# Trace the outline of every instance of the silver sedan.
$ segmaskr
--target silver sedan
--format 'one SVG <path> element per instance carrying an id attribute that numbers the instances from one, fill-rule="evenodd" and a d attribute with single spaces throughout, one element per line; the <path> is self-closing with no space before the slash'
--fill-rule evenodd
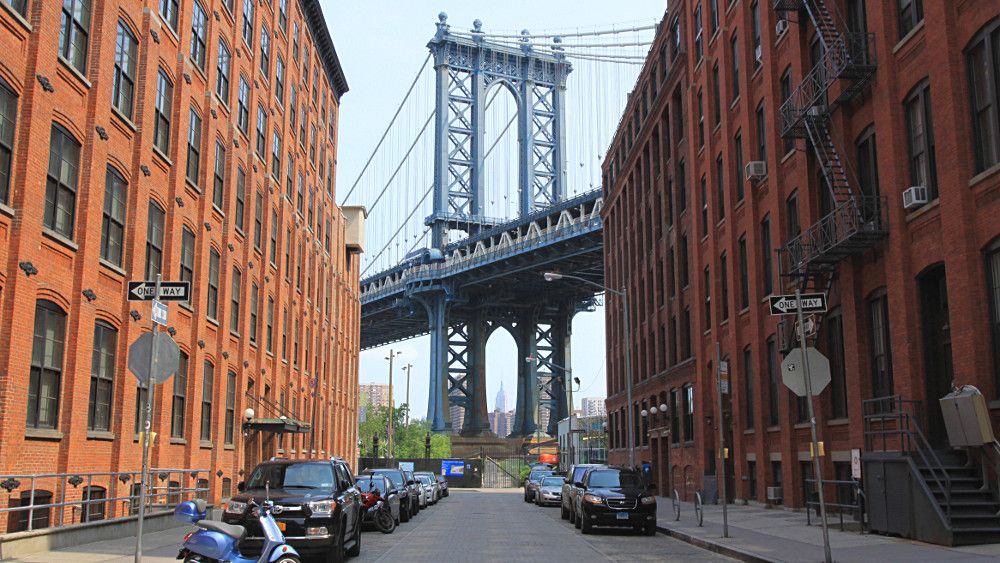
<path id="1" fill-rule="evenodd" d="M 441 495 L 440 490 L 440 486 L 437 482 L 432 473 L 426 472 L 415 472 L 414 477 L 422 486 L 427 504 L 434 504 L 439 500 Z"/>
<path id="2" fill-rule="evenodd" d="M 561 504 L 561 490 L 564 482 L 564 478 L 560 476 L 546 476 L 540 481 L 539 485 L 538 492 L 535 496 L 535 503 L 539 506 L 550 505 L 557 505 Z"/>

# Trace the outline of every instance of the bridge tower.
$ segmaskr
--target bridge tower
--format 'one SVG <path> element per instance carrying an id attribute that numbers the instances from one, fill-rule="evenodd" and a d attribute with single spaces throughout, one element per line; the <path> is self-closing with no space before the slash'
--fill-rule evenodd
<path id="1" fill-rule="evenodd" d="M 450 230 L 460 230 L 470 236 L 495 226 L 485 215 L 485 112 L 488 92 L 493 88 L 507 88 L 516 99 L 519 162 L 518 213 L 523 217 L 556 204 L 566 198 L 565 129 L 565 85 L 571 66 L 557 48 L 551 53 L 536 51 L 526 30 L 520 39 L 507 44 L 487 40 L 478 19 L 469 33 L 452 33 L 445 13 L 440 13 L 435 36 L 427 45 L 433 55 L 436 74 L 436 95 L 433 212 L 424 222 L 431 228 L 432 246 L 447 256 Z M 431 361 L 430 386 L 427 416 L 435 432 L 451 432 L 450 405 L 465 407 L 462 435 L 473 436 L 489 433 L 485 386 L 485 344 L 491 332 L 502 326 L 511 332 L 518 346 L 517 414 L 512 436 L 528 436 L 537 430 L 535 404 L 551 411 L 547 433 L 555 434 L 557 421 L 569 414 L 565 383 L 568 374 L 552 365 L 568 366 L 570 321 L 579 307 L 572 302 L 523 304 L 519 308 L 470 307 L 469 299 L 443 283 L 412 289 L 411 297 L 425 308 L 429 323 Z M 542 358 L 541 364 L 524 362 L 528 355 Z M 458 314 L 453 305 L 461 302 L 464 313 Z"/>

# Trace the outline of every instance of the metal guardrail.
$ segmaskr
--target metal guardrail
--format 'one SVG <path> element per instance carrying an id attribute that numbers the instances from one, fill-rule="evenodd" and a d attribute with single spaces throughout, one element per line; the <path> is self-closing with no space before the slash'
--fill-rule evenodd
<path id="1" fill-rule="evenodd" d="M 785 243 L 779 250 L 781 274 L 786 275 L 803 275 L 812 263 L 825 263 L 834 264 L 844 257 L 869 248 L 888 234 L 888 222 L 885 210 L 885 198 L 880 196 L 856 195 L 840 204 L 831 212 Z"/>
<path id="2" fill-rule="evenodd" d="M 138 510 L 140 471 L 121 472 L 42 473 L 36 474 L 0 474 L 0 487 L 9 494 L 8 506 L 0 507 L 0 518 L 6 518 L 6 532 L 31 531 L 36 529 L 62 527 L 136 514 Z M 151 481 L 146 496 L 147 511 L 158 508 L 169 509 L 183 501 L 195 498 L 208 498 L 210 472 L 206 469 L 175 469 L 159 468 L 150 470 Z M 120 488 L 127 488 L 128 495 L 118 494 Z M 14 491 L 21 491 L 20 495 L 15 495 Z"/>
<path id="3" fill-rule="evenodd" d="M 833 486 L 835 495 L 826 498 L 838 499 L 832 503 L 829 499 L 824 503 L 828 516 L 831 511 L 838 513 L 839 517 L 839 524 L 841 531 L 845 530 L 844 514 L 852 514 L 855 520 L 860 523 L 862 533 L 868 530 L 864 517 L 864 493 L 860 482 L 852 480 L 833 480 L 823 479 L 823 486 Z M 814 493 L 807 496 L 806 505 L 807 525 L 812 525 L 811 518 L 813 509 L 820 513 L 820 504 L 818 499 L 812 500 Z M 806 484 L 812 484 L 811 490 L 815 490 L 816 479 L 805 479 Z M 849 497 L 852 502 L 842 502 L 845 496 Z M 844 495 L 845 491 L 849 491 L 848 495 Z"/>

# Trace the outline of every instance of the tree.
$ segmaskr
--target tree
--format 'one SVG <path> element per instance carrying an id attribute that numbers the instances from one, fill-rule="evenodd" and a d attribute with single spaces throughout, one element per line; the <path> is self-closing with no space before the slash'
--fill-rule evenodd
<path id="1" fill-rule="evenodd" d="M 404 424 L 408 407 L 404 404 L 393 410 L 393 453 L 395 458 L 422 458 L 425 454 L 425 437 L 431 434 L 431 458 L 449 457 L 451 453 L 450 436 L 431 433 L 431 421 L 420 419 L 411 419 L 409 424 Z M 372 455 L 372 439 L 377 434 L 379 438 L 379 456 L 386 456 L 386 439 L 389 416 L 389 407 L 374 407 L 365 405 L 365 417 L 359 423 L 359 437 L 362 442 L 362 456 Z"/>

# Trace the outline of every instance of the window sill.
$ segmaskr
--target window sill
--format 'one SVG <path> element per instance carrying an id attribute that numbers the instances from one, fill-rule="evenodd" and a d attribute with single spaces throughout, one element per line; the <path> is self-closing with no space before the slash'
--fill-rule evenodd
<path id="1" fill-rule="evenodd" d="M 201 440 L 198 446 L 202 449 L 213 449 L 214 447 L 213 443 L 211 441 Z"/>
<path id="2" fill-rule="evenodd" d="M 112 271 L 120 276 L 124 278 L 127 274 L 124 269 L 102 258 L 99 261 L 100 265 Z"/>
<path id="3" fill-rule="evenodd" d="M 230 335 L 239 339 L 241 336 L 239 332 L 240 331 L 230 330 Z"/>
<path id="4" fill-rule="evenodd" d="M 915 36 L 924 29 L 924 25 L 925 19 L 923 19 L 915 26 L 903 37 L 899 40 L 892 50 L 893 55 L 897 55 L 899 51 L 903 49 L 911 40 Z"/>
<path id="5" fill-rule="evenodd" d="M 188 60 L 191 64 L 191 66 L 197 74 L 201 77 L 203 82 L 206 84 L 209 83 L 204 69 L 195 61 L 188 56 Z M 206 54 L 206 64 L 207 62 L 207 52 Z"/>
<path id="6" fill-rule="evenodd" d="M 0 213 L 9 217 L 14 218 L 16 214 L 15 210 L 4 203 L 0 202 Z"/>
<path id="7" fill-rule="evenodd" d="M 62 66 L 71 72 L 74 77 L 82 83 L 88 90 L 92 87 L 91 83 L 80 70 L 73 66 L 72 63 L 60 55 L 57 55 L 58 60 Z"/>
<path id="8" fill-rule="evenodd" d="M 235 448 L 234 444 L 225 444 L 224 446 L 224 450 L 229 451 L 233 451 L 236 449 Z"/>
<path id="9" fill-rule="evenodd" d="M 180 39 L 177 31 L 173 28 L 169 22 L 165 20 L 159 10 L 155 10 L 158 18 L 162 25 L 161 28 L 166 30 L 174 39 L 176 43 L 180 44 Z"/>
<path id="10" fill-rule="evenodd" d="M 190 303 L 181 302 L 179 305 L 181 308 L 193 314 L 195 312 L 190 304 Z"/>
<path id="11" fill-rule="evenodd" d="M 183 438 L 179 438 L 174 437 L 170 438 L 169 443 L 175 445 L 185 445 L 187 444 L 187 440 Z"/>
<path id="12" fill-rule="evenodd" d="M 221 220 L 225 218 L 225 213 L 223 210 L 213 203 L 212 206 L 213 215 L 218 215 L 219 219 Z"/>
<path id="13" fill-rule="evenodd" d="M 775 425 L 777 426 L 768 426 L 766 429 L 767 432 L 776 432 L 780 431 L 780 426 Z"/>
<path id="14" fill-rule="evenodd" d="M 729 107 L 730 111 L 732 111 L 736 109 L 736 108 L 739 104 L 741 100 L 741 95 L 737 95 L 737 97 L 733 99 Z"/>
<path id="15" fill-rule="evenodd" d="M 137 127 L 133 121 L 116 107 L 113 105 L 111 106 L 112 114 L 120 121 L 129 129 L 133 132 L 137 132 Z"/>
<path id="16" fill-rule="evenodd" d="M 904 220 L 908 223 L 940 207 L 940 198 L 935 198 L 914 211 L 907 213 Z"/>
<path id="17" fill-rule="evenodd" d="M 219 322 L 217 319 L 210 317 L 206 317 L 206 319 L 210 324 L 215 326 L 217 329 L 219 326 Z"/>
<path id="18" fill-rule="evenodd" d="M 11 6 L 6 2 L 0 2 L 0 8 L 2 8 L 16 20 L 21 26 L 25 28 L 29 33 L 33 31 L 31 24 L 19 13 Z"/>
<path id="19" fill-rule="evenodd" d="M 796 150 L 794 148 L 792 149 L 787 152 L 780 158 L 779 163 L 779 164 L 783 164 L 787 161 L 795 154 Z"/>
<path id="20" fill-rule="evenodd" d="M 25 439 L 60 441 L 63 439 L 63 434 L 60 430 L 52 429 L 26 428 L 25 431 Z"/>
<path id="21" fill-rule="evenodd" d="M 800 422 L 793 425 L 794 430 L 795 429 L 806 429 L 810 428 L 811 424 L 808 422 Z"/>
<path id="22" fill-rule="evenodd" d="M 154 144 L 152 148 L 153 154 L 157 156 L 165 162 L 169 167 L 173 167 L 173 163 L 171 159 L 165 154 Z"/>
<path id="23" fill-rule="evenodd" d="M 43 227 L 42 232 L 44 236 L 75 252 L 79 250 L 78 245 L 69 239 L 58 233 L 46 227 Z"/>
<path id="24" fill-rule="evenodd" d="M 831 419 L 827 421 L 827 426 L 841 426 L 849 424 L 849 419 L 845 418 L 840 418 L 836 419 Z"/>
<path id="25" fill-rule="evenodd" d="M 974 176 L 968 181 L 968 186 L 972 188 L 997 174 L 1000 173 L 1000 163 L 998 163 Z"/>
<path id="26" fill-rule="evenodd" d="M 87 440 L 108 441 L 114 441 L 115 437 L 114 433 L 105 431 L 88 431 L 86 436 Z"/>
<path id="27" fill-rule="evenodd" d="M 185 176 L 185 181 L 186 187 L 190 188 L 194 192 L 199 196 L 202 194 L 201 188 L 193 181 L 189 178 Z"/>
<path id="28" fill-rule="evenodd" d="M 756 433 L 755 429 L 751 428 L 743 431 L 743 434 L 746 435 L 751 435 Z"/>

